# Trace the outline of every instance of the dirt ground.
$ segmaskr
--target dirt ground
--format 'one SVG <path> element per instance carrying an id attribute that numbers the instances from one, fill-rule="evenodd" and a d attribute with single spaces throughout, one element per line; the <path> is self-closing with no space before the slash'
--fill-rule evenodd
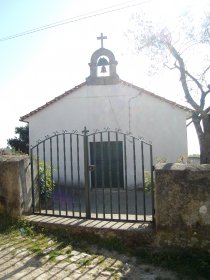
<path id="1" fill-rule="evenodd" d="M 176 280 L 180 279 L 174 273 L 158 268 L 149 265 L 137 264 L 135 257 L 128 257 L 117 253 L 102 249 L 94 248 L 91 249 L 91 253 L 84 253 L 82 250 L 78 251 L 67 247 L 62 250 L 63 254 L 52 255 L 52 248 L 55 244 L 49 239 L 49 247 L 39 256 L 36 251 L 35 248 L 37 240 L 30 240 L 30 242 L 21 236 L 16 236 L 13 238 L 0 235 L 0 280 L 9 279 L 23 279 L 30 280 L 34 279 L 41 280 L 52 280 L 57 279 L 61 280 L 76 279 L 90 279 L 88 280 L 96 279 L 100 280 L 111 279 L 115 280 L 119 279 L 144 280 Z"/>

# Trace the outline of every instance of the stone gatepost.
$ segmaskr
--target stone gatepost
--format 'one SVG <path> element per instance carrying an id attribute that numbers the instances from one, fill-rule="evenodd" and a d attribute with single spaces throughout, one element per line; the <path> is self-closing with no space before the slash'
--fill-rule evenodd
<path id="1" fill-rule="evenodd" d="M 23 155 L 25 156 L 10 156 L 0 156 L 0 213 L 4 213 L 14 217 L 20 216 L 21 214 L 31 212 L 32 202 L 31 177 L 31 169 L 29 156 Z"/>
<path id="2" fill-rule="evenodd" d="M 156 241 L 159 246 L 164 244 L 185 247 L 194 247 L 210 251 L 210 165 L 164 164 L 157 164 L 155 170 L 156 187 L 155 198 L 156 222 L 157 236 Z"/>

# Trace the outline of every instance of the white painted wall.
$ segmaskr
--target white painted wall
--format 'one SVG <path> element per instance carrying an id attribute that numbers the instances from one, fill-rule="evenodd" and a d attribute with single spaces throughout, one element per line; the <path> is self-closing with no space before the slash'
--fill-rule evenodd
<path id="1" fill-rule="evenodd" d="M 75 129 L 81 132 L 85 125 L 91 133 L 95 129 L 102 130 L 107 127 L 111 129 L 120 128 L 123 132 L 130 131 L 136 136 L 143 136 L 146 140 L 150 140 L 153 145 L 153 160 L 165 158 L 169 162 L 175 162 L 178 157 L 187 153 L 186 111 L 152 96 L 144 92 L 120 83 L 116 85 L 105 85 L 89 86 L 85 85 L 33 115 L 26 119 L 29 123 L 30 145 L 35 145 L 38 139 L 44 139 L 45 135 L 51 135 L 56 131 L 61 132 L 64 130 L 71 131 Z M 82 149 L 82 144 L 81 147 L 81 161 L 83 160 Z M 81 180 L 83 180 L 83 171 L 81 168 Z M 128 160 L 132 160 L 128 155 Z"/>

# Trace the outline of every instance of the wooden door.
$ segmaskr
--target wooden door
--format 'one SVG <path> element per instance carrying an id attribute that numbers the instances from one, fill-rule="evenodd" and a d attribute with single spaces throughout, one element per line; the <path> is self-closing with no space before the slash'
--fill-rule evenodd
<path id="1" fill-rule="evenodd" d="M 91 165 L 95 165 L 94 171 L 91 172 L 91 186 L 99 188 L 119 188 L 117 187 L 124 188 L 123 179 L 123 145 L 122 141 L 109 141 L 111 142 L 105 141 L 107 142 L 90 142 L 90 159 Z"/>

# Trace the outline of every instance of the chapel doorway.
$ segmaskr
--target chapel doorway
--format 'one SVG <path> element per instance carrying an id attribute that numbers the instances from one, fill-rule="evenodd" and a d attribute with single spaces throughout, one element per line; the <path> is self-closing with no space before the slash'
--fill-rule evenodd
<path id="1" fill-rule="evenodd" d="M 90 142 L 90 162 L 94 169 L 94 172 L 91 172 L 91 187 L 93 188 L 97 187 L 98 188 L 124 188 L 123 171 L 123 141 L 105 141 L 103 142 Z"/>

